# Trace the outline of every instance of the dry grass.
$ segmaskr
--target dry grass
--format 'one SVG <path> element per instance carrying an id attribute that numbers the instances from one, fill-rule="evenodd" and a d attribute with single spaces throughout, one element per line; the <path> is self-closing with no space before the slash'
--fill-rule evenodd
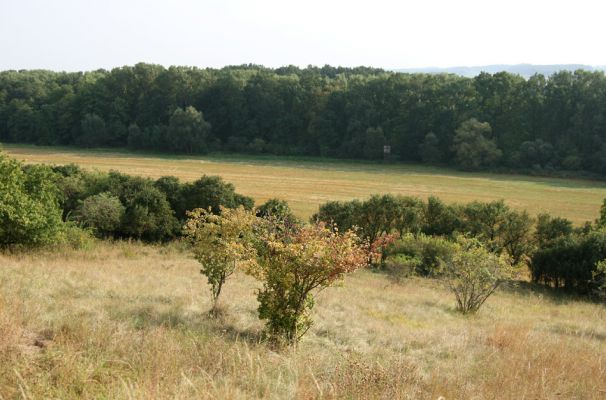
<path id="1" fill-rule="evenodd" d="M 527 209 L 532 214 L 544 212 L 569 218 L 577 224 L 596 218 L 602 201 L 606 196 L 606 184 L 602 182 L 568 179 L 556 179 L 510 175 L 473 174 L 444 169 L 416 166 L 328 161 L 291 160 L 287 158 L 269 157 L 262 158 L 246 157 L 178 157 L 158 156 L 106 151 L 90 151 L 61 148 L 5 145 L 5 149 L 11 156 L 29 163 L 52 163 L 56 164 L 75 163 L 87 168 L 94 168 L 105 171 L 113 169 L 127 173 L 157 178 L 163 175 L 175 175 L 187 181 L 197 179 L 203 174 L 218 175 L 235 184 L 238 191 L 262 202 L 272 197 L 279 197 L 288 201 L 299 216 L 307 218 L 317 210 L 318 205 L 329 200 L 348 200 L 354 198 L 364 198 L 375 193 L 391 193 L 424 197 L 435 195 L 449 202 L 462 201 L 505 199 L 512 206 L 521 209 Z"/>
<path id="2" fill-rule="evenodd" d="M 275 352 L 261 341 L 262 324 L 256 319 L 254 291 L 257 282 L 238 274 L 227 283 L 223 297 L 223 317 L 211 320 L 206 313 L 210 306 L 206 284 L 198 272 L 198 265 L 175 246 L 163 247 L 124 243 L 98 243 L 93 251 L 66 250 L 28 254 L 0 254 L 0 398 L 85 398 L 137 399 L 330 398 L 499 399 L 598 399 L 606 397 L 606 311 L 603 306 L 561 297 L 525 285 L 495 294 L 477 316 L 464 317 L 453 311 L 453 298 L 435 282 L 420 279 L 393 286 L 383 275 L 365 271 L 350 276 L 343 285 L 320 293 L 314 315 L 316 323 L 297 351 Z"/>

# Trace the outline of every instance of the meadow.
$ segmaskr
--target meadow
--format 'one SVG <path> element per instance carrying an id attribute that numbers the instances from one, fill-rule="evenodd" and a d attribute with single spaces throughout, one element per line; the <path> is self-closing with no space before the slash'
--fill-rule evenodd
<path id="1" fill-rule="evenodd" d="M 113 169 L 125 173 L 156 178 L 166 175 L 174 175 L 185 181 L 195 180 L 204 174 L 217 175 L 234 184 L 238 192 L 253 197 L 259 204 L 274 196 L 287 200 L 296 214 L 306 219 L 316 212 L 320 204 L 330 200 L 349 200 L 355 198 L 365 198 L 373 194 L 388 193 L 419 196 L 423 199 L 433 194 L 448 202 L 504 199 L 511 206 L 518 209 L 526 209 L 533 215 L 543 212 L 568 218 L 577 224 L 596 219 L 603 200 L 606 196 L 606 182 L 577 179 L 550 178 L 500 174 L 468 173 L 447 169 L 410 165 L 278 157 L 228 156 L 171 156 L 103 150 L 86 150 L 71 148 L 43 147 L 20 145 L 2 145 L 7 154 L 26 163 L 39 163 L 58 164 L 75 163 L 85 168 L 106 171 Z"/>
<path id="2" fill-rule="evenodd" d="M 76 249 L 61 243 L 38 249 L 3 249 L 0 253 L 0 400 L 49 398 L 66 399 L 302 399 L 323 398 L 372 399 L 606 399 L 606 310 L 605 305 L 529 283 L 527 277 L 500 288 L 476 315 L 463 315 L 456 311 L 453 294 L 438 280 L 414 277 L 397 282 L 387 274 L 366 269 L 348 275 L 340 285 L 319 292 L 313 312 L 313 326 L 296 348 L 276 348 L 264 339 L 262 322 L 258 318 L 255 291 L 261 284 L 239 271 L 227 281 L 219 301 L 219 313 L 211 318 L 209 288 L 187 246 L 178 240 L 160 246 L 132 241 L 93 240 Z M 113 170 L 155 178 L 173 174 L 188 182 L 204 174 L 221 176 L 236 186 L 236 190 L 261 202 L 273 196 L 287 199 L 300 217 L 309 217 L 323 201 L 366 197 L 378 192 L 421 196 L 436 195 L 447 201 L 504 199 L 513 207 L 565 216 L 577 223 L 595 219 L 606 192 L 606 183 L 581 180 L 464 173 L 450 170 L 406 165 L 266 157 L 174 157 L 133 153 L 6 145 L 6 153 L 27 163 L 78 164 L 88 169 Z"/>
<path id="3" fill-rule="evenodd" d="M 297 349 L 275 350 L 261 340 L 262 323 L 257 319 L 254 291 L 258 284 L 252 278 L 238 274 L 228 281 L 221 302 L 222 316 L 210 319 L 208 289 L 195 261 L 176 244 L 160 246 L 123 242 L 98 242 L 89 250 L 56 249 L 26 253 L 3 253 L 0 259 L 0 398 L 121 399 L 359 398 L 462 399 L 601 399 L 606 398 L 606 307 L 521 283 L 499 291 L 476 316 L 463 316 L 455 311 L 452 295 L 437 281 L 415 278 L 396 285 L 384 275 L 363 270 L 346 278 L 342 285 L 320 292 L 314 312 L 315 323 Z"/>

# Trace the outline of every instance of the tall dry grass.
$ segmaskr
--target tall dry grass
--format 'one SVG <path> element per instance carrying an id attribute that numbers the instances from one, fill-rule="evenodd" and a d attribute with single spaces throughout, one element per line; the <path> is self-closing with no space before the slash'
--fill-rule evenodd
<path id="1" fill-rule="evenodd" d="M 222 300 L 223 316 L 213 319 L 206 315 L 210 305 L 207 287 L 196 263 L 176 246 L 162 247 L 120 242 L 99 244 L 89 251 L 61 250 L 31 254 L 0 254 L 0 398 L 121 399 L 355 398 L 466 399 L 606 399 L 606 314 L 605 307 L 523 286 L 502 291 L 489 300 L 478 316 L 464 317 L 455 312 L 451 295 L 435 282 L 418 279 L 394 286 L 382 275 L 364 271 L 347 278 L 343 285 L 320 293 L 314 315 L 316 323 L 297 350 L 276 351 L 262 341 L 262 325 L 256 317 L 255 280 L 238 274 L 226 284 Z"/>

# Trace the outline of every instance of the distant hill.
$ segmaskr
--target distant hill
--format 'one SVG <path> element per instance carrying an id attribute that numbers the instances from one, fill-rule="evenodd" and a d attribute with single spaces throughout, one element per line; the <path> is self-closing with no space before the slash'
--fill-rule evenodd
<path id="1" fill-rule="evenodd" d="M 443 73 L 451 73 L 463 76 L 470 77 L 476 76 L 482 72 L 486 72 L 492 74 L 503 71 L 520 75 L 527 78 L 535 74 L 541 74 L 548 76 L 556 72 L 564 70 L 573 71 L 580 69 L 591 71 L 595 71 L 599 70 L 606 71 L 606 66 L 594 66 L 579 64 L 562 64 L 544 65 L 522 64 L 511 65 L 501 64 L 496 65 L 476 66 L 463 66 L 443 68 L 432 67 L 422 68 L 413 68 L 395 69 L 396 72 L 413 73 L 430 73 L 434 74 Z"/>

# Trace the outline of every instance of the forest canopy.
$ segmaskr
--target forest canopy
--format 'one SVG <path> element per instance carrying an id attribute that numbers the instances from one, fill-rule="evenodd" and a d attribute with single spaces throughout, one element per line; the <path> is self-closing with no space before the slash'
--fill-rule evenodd
<path id="1" fill-rule="evenodd" d="M 316 156 L 358 159 L 384 159 L 383 146 L 391 146 L 390 159 L 453 166 L 473 170 L 500 169 L 554 171 L 583 171 L 602 176 L 606 174 L 606 77 L 603 72 L 563 71 L 549 76 L 535 75 L 527 79 L 504 72 L 468 78 L 450 74 L 406 74 L 367 68 L 308 67 L 303 69 L 291 66 L 274 69 L 253 65 L 208 69 L 142 64 L 89 72 L 55 72 L 39 70 L 0 72 L 0 141 L 46 145 L 76 145 L 86 147 L 123 147 L 191 154 L 203 154 L 210 151 Z"/>

